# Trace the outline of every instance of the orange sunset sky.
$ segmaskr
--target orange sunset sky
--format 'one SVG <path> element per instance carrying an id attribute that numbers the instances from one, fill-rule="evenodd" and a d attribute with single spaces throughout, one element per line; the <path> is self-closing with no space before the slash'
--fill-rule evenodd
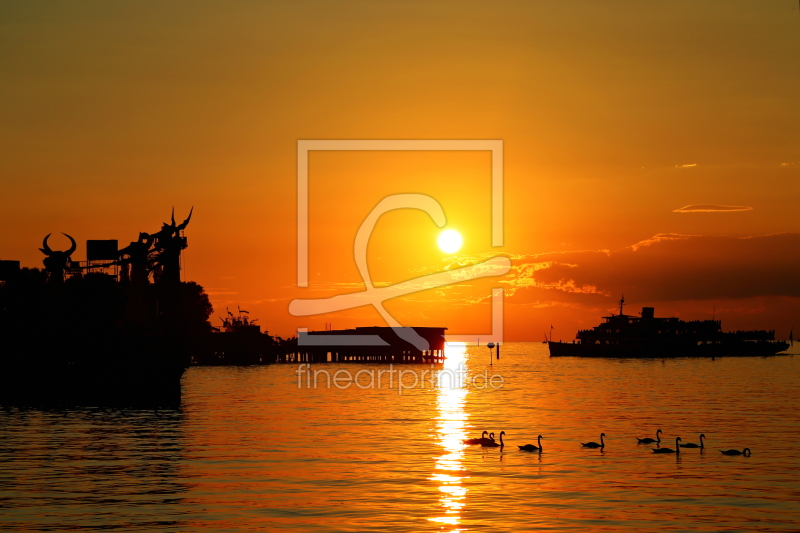
<path id="1" fill-rule="evenodd" d="M 434 196 L 465 241 L 459 253 L 447 256 L 435 244 L 440 229 L 421 211 L 403 210 L 384 214 L 371 237 L 368 257 L 372 279 L 388 285 L 501 254 L 512 259 L 510 274 L 419 293 L 387 302 L 386 307 L 403 325 L 446 326 L 452 334 L 490 333 L 490 288 L 505 287 L 505 340 L 539 340 L 552 322 L 555 338 L 568 339 L 612 310 L 624 290 L 631 314 L 650 304 L 659 316 L 710 319 L 714 308 L 725 329 L 775 328 L 780 339 L 800 323 L 800 15 L 796 0 L 554 1 L 506 2 L 148 1 L 0 2 L 0 258 L 40 267 L 42 236 L 53 232 L 52 248 L 67 248 L 66 232 L 80 243 L 73 259 L 84 260 L 86 239 L 119 239 L 121 247 L 168 221 L 173 204 L 179 223 L 194 205 L 183 274 L 206 288 L 218 316 L 240 304 L 270 332 L 287 338 L 299 327 L 322 329 L 384 324 L 374 309 L 365 307 L 316 317 L 294 317 L 287 311 L 291 299 L 324 297 L 363 289 L 352 253 L 357 227 L 383 197 L 402 192 Z M 309 162 L 309 289 L 297 288 L 297 141 L 301 139 L 498 139 L 504 141 L 504 247 L 491 247 L 490 156 L 488 152 L 312 152 Z M 675 212 L 688 205 L 705 205 L 702 211 Z"/>

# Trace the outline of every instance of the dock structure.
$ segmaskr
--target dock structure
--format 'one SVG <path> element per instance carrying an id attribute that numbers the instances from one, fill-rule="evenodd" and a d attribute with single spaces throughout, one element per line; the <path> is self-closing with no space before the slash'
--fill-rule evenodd
<path id="1" fill-rule="evenodd" d="M 296 350 L 281 354 L 282 362 L 296 362 L 317 363 L 332 362 L 414 364 L 442 363 L 444 359 L 445 333 L 446 327 L 406 327 L 402 328 L 380 327 L 358 327 L 353 329 L 305 332 L 301 332 L 297 340 Z M 409 341 L 415 334 L 425 340 L 428 347 L 421 348 Z"/>

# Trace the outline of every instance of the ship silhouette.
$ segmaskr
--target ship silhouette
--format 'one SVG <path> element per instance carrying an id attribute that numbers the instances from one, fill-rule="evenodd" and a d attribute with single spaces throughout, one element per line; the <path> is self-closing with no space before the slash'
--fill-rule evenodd
<path id="1" fill-rule="evenodd" d="M 643 307 L 640 316 L 623 314 L 624 296 L 620 301 L 620 313 L 602 317 L 604 322 L 591 329 L 578 331 L 576 340 L 571 342 L 547 341 L 551 357 L 562 356 L 625 358 L 708 357 L 731 356 L 765 356 L 774 355 L 789 348 L 789 343 L 775 339 L 775 331 L 762 330 L 723 332 L 720 320 L 706 320 L 684 321 L 674 317 L 663 318 L 655 316 L 653 307 Z"/>

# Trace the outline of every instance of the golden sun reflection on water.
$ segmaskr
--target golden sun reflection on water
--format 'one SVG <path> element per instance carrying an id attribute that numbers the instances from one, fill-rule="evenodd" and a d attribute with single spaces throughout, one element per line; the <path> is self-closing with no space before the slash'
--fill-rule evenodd
<path id="1" fill-rule="evenodd" d="M 463 376 L 465 371 L 467 349 L 465 343 L 447 343 L 445 350 L 446 358 L 437 385 L 438 389 L 437 404 L 437 444 L 442 448 L 442 454 L 437 458 L 433 474 L 429 479 L 439 484 L 441 510 L 438 515 L 428 520 L 439 523 L 454 526 L 450 531 L 463 531 L 458 526 L 461 520 L 461 512 L 465 505 L 467 489 L 462 485 L 464 479 L 463 472 L 464 447 L 463 440 L 467 438 L 466 431 L 467 414 L 464 409 L 465 402 L 468 391 L 463 386 Z"/>

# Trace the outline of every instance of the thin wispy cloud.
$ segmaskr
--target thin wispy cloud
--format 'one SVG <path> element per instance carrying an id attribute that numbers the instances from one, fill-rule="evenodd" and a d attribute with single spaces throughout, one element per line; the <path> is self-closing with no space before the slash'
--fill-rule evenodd
<path id="1" fill-rule="evenodd" d="M 691 204 L 678 209 L 673 210 L 673 212 L 687 213 L 688 212 L 725 212 L 748 211 L 754 209 L 749 206 L 732 206 L 709 204 Z"/>

